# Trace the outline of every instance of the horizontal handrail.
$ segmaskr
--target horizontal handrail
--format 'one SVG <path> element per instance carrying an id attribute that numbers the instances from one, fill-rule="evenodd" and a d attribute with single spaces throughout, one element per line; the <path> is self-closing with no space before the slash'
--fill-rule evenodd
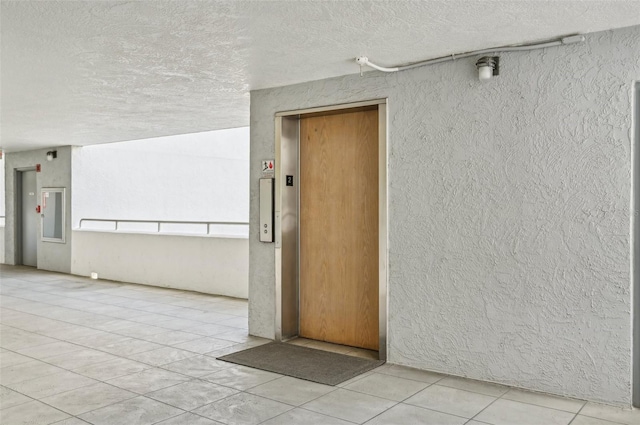
<path id="1" fill-rule="evenodd" d="M 250 222 L 228 222 L 206 221 L 183 221 L 161 220 L 151 220 L 129 219 L 104 219 L 84 218 L 80 220 L 80 227 L 83 221 L 113 222 L 152 223 L 157 223 L 184 224 L 203 224 L 226 225 L 248 225 Z"/>
<path id="2" fill-rule="evenodd" d="M 162 229 L 162 225 L 167 224 L 190 225 L 206 225 L 206 235 L 210 235 L 212 226 L 222 225 L 223 226 L 248 226 L 250 222 L 236 222 L 208 221 L 191 221 L 169 220 L 152 220 L 130 219 L 115 219 L 93 218 L 83 218 L 79 220 L 79 229 L 83 229 L 83 222 L 96 222 L 113 223 L 115 231 L 121 230 L 119 225 L 126 223 L 155 224 L 155 233 L 161 233 Z M 105 230 L 103 229 L 90 229 L 93 230 Z M 165 232 L 169 234 L 173 232 Z M 146 231 L 149 232 L 148 228 Z"/>

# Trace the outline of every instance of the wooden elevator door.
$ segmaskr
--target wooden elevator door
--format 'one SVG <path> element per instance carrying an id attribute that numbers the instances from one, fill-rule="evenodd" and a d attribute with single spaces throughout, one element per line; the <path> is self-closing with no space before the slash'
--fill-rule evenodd
<path id="1" fill-rule="evenodd" d="M 374 107 L 303 116 L 300 122 L 300 336 L 308 338 L 357 347 L 378 350 L 379 338 L 379 321 L 378 294 L 379 290 L 378 167 L 378 109 Z"/>

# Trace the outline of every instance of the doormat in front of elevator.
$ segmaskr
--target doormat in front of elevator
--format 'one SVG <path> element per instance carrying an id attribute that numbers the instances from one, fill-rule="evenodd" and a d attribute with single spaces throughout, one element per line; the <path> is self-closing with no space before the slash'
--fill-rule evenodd
<path id="1" fill-rule="evenodd" d="M 310 381 L 334 386 L 375 368 L 385 363 L 384 361 L 367 359 L 285 343 L 274 342 L 234 353 L 219 357 L 220 360 Z"/>

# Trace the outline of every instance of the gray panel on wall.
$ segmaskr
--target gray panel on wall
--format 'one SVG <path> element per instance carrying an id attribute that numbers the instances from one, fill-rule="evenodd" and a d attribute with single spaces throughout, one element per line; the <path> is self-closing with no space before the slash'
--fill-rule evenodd
<path id="1" fill-rule="evenodd" d="M 501 55 L 501 75 L 485 84 L 478 81 L 473 58 L 387 75 L 375 72 L 258 91 L 251 93 L 251 227 L 257 226 L 257 194 L 260 159 L 274 157 L 274 116 L 276 112 L 388 97 L 389 116 L 389 362 L 559 394 L 628 405 L 631 401 L 631 291 L 630 258 L 631 82 L 640 75 L 640 26 L 588 35 L 585 44 Z M 274 337 L 274 247 L 250 239 L 250 333 L 270 338 Z"/>

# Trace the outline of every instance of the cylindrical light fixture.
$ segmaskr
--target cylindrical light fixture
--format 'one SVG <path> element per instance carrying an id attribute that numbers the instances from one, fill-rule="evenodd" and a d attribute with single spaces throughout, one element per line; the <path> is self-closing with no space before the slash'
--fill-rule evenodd
<path id="1" fill-rule="evenodd" d="M 484 56 L 479 59 L 476 63 L 479 78 L 482 82 L 490 79 L 494 76 L 499 75 L 499 56 Z"/>
<path id="2" fill-rule="evenodd" d="M 46 153 L 46 157 L 47 161 L 51 161 L 56 158 L 57 158 L 57 151 L 49 151 Z"/>

